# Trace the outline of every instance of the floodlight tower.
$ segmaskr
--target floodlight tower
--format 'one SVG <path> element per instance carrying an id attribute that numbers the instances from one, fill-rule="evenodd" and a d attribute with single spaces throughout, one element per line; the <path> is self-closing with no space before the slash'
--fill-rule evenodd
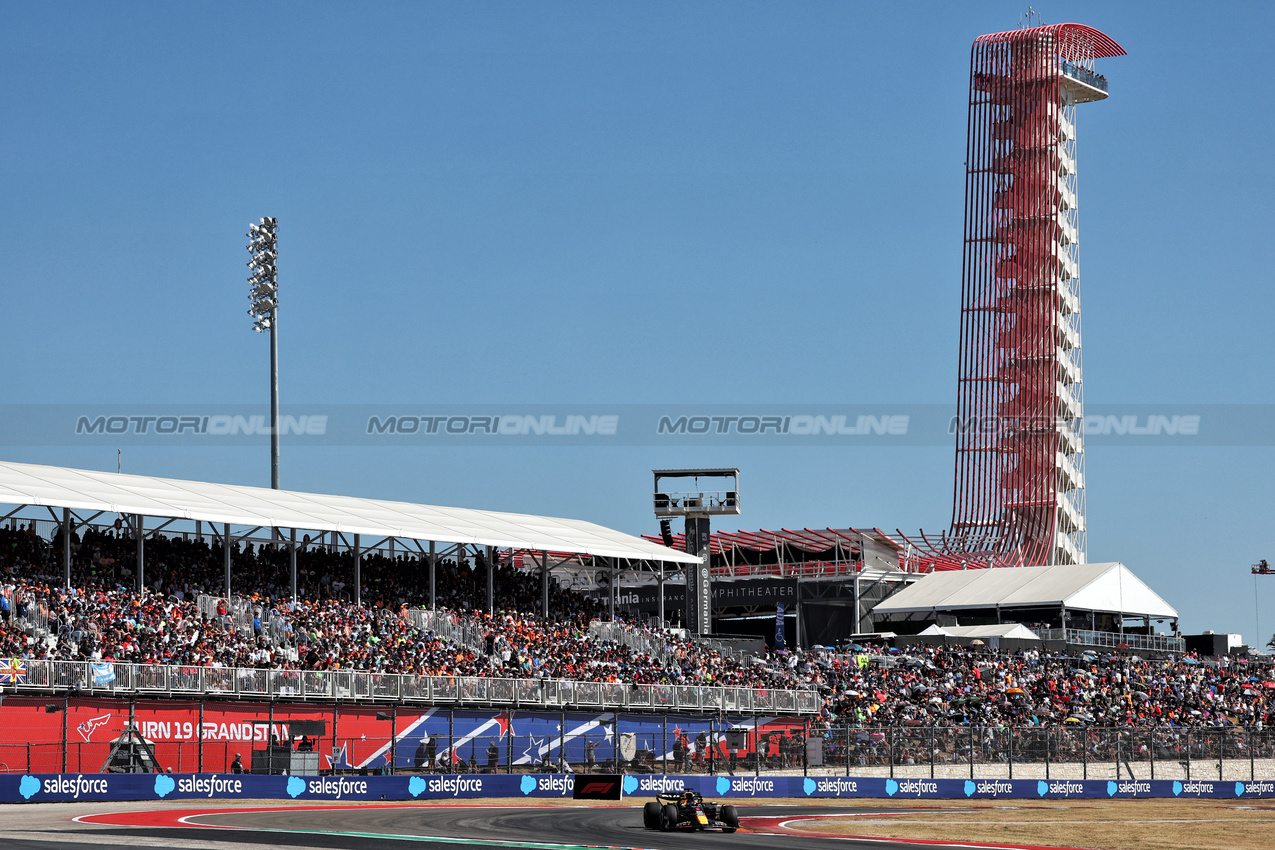
<path id="1" fill-rule="evenodd" d="M 685 552 L 703 557 L 702 565 L 686 565 L 686 627 L 692 634 L 709 635 L 712 628 L 712 596 L 710 572 L 711 515 L 740 514 L 738 494 L 739 469 L 676 469 L 654 470 L 654 512 L 657 518 L 665 519 L 680 516 L 685 517 Z M 661 488 L 662 479 L 689 479 L 694 479 L 694 491 L 666 491 Z M 719 480 L 723 489 L 700 489 L 699 479 Z"/>
<path id="2" fill-rule="evenodd" d="M 1087 560 L 1076 175 L 1076 105 L 1107 98 L 1107 80 L 1094 71 L 1094 59 L 1124 55 L 1125 50 L 1105 34 L 1080 24 L 1056 24 L 980 36 L 972 47 L 966 171 L 965 219 L 955 487 L 953 521 L 943 548 L 955 558 L 993 566 L 1079 564 Z"/>
<path id="3" fill-rule="evenodd" d="M 271 393 L 270 400 L 271 442 L 271 488 L 280 489 L 280 427 L 278 393 L 278 350 L 277 327 L 278 294 L 277 273 L 277 218 L 263 217 L 259 224 L 249 224 L 247 251 L 252 255 L 247 265 L 253 271 L 248 279 L 251 287 L 249 297 L 250 303 L 249 314 L 254 320 L 253 329 L 258 332 L 270 331 L 270 375 Z"/>

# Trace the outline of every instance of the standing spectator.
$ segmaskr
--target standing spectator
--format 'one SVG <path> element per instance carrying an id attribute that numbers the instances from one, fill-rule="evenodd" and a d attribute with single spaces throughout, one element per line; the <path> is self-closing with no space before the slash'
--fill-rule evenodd
<path id="1" fill-rule="evenodd" d="M 489 771 L 494 773 L 498 767 L 499 753 L 499 749 L 496 741 L 494 738 L 489 744 L 487 751 L 487 767 Z"/>

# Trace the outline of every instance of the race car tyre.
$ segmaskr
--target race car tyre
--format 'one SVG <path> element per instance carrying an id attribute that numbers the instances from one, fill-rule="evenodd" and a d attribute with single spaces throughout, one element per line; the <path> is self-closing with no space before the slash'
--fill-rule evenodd
<path id="1" fill-rule="evenodd" d="M 651 829 L 657 829 L 660 827 L 661 803 L 652 801 L 645 804 L 643 811 L 643 822 L 644 828 Z"/>
<path id="2" fill-rule="evenodd" d="M 725 805 L 720 810 L 720 818 L 726 826 L 721 830 L 725 833 L 733 833 L 739 828 L 739 818 L 735 806 L 731 805 Z"/>
<path id="3" fill-rule="evenodd" d="M 676 828 L 678 821 L 678 809 L 676 805 L 671 804 L 667 804 L 662 807 L 659 825 L 660 831 L 672 831 Z"/>

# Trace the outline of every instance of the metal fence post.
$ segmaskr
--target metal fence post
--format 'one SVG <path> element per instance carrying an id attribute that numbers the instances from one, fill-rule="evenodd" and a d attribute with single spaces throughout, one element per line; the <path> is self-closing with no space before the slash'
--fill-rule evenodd
<path id="1" fill-rule="evenodd" d="M 1044 744 L 1045 752 L 1045 777 L 1046 781 L 1050 781 L 1050 772 L 1051 748 L 1053 733 L 1053 729 L 1045 727 L 1045 740 Z"/>
<path id="2" fill-rule="evenodd" d="M 1087 780 L 1087 758 L 1088 742 L 1090 733 L 1086 728 L 1081 742 L 1082 762 L 1082 779 Z"/>
<path id="3" fill-rule="evenodd" d="M 1218 777 L 1219 781 L 1223 781 L 1224 765 L 1224 747 L 1225 745 L 1224 730 L 1218 728 L 1216 737 L 1218 756 Z"/>
<path id="4" fill-rule="evenodd" d="M 1009 779 L 1012 780 L 1014 776 L 1014 741 L 1016 736 L 1014 727 L 1004 727 L 1007 734 L 1008 760 Z"/>
<path id="5" fill-rule="evenodd" d="M 935 731 L 933 727 L 928 728 L 928 744 L 929 756 L 930 778 L 935 779 Z"/>
<path id="6" fill-rule="evenodd" d="M 1189 729 L 1186 733 L 1186 749 L 1187 753 L 1186 762 L 1186 777 L 1189 782 L 1191 778 L 1192 768 L 1192 745 L 1191 737 L 1192 733 Z"/>
<path id="7" fill-rule="evenodd" d="M 513 760 L 512 756 L 513 748 L 513 724 L 514 712 L 512 708 L 507 712 L 507 720 L 508 722 L 506 736 L 506 774 L 512 773 Z"/>
<path id="8" fill-rule="evenodd" d="M 1250 728 L 1247 733 L 1248 735 L 1248 746 L 1250 757 L 1250 781 L 1255 781 L 1255 760 L 1254 749 L 1255 743 L 1253 730 Z"/>
<path id="9" fill-rule="evenodd" d="M 889 763 L 889 774 L 890 778 L 894 778 L 894 727 L 890 725 L 887 729 L 887 747 Z"/>
<path id="10" fill-rule="evenodd" d="M 661 758 L 663 774 L 667 775 L 668 771 L 668 766 L 667 762 L 668 754 L 667 726 L 668 717 L 666 711 L 662 716 Z"/>
<path id="11" fill-rule="evenodd" d="M 850 727 L 848 721 L 843 730 L 844 736 L 843 750 L 845 766 L 845 776 L 850 776 Z"/>
<path id="12" fill-rule="evenodd" d="M 456 772 L 455 763 L 456 754 L 454 750 L 454 709 L 449 707 L 448 718 L 448 765 L 447 772 L 452 773 Z"/>
<path id="13" fill-rule="evenodd" d="M 337 749 L 338 731 L 339 709 L 339 703 L 334 702 L 333 707 L 332 755 L 333 753 L 331 773 L 336 775 L 337 769 L 335 759 Z"/>
<path id="14" fill-rule="evenodd" d="M 202 696 L 199 703 L 199 719 L 197 759 L 197 772 L 203 773 L 204 751 L 204 717 L 205 701 Z"/>
<path id="15" fill-rule="evenodd" d="M 69 692 L 64 698 L 62 733 L 62 772 L 67 773 L 67 759 L 68 755 L 67 728 L 69 709 Z"/>
<path id="16" fill-rule="evenodd" d="M 976 727 L 972 724 L 968 727 L 969 745 L 969 776 L 971 780 L 974 778 L 975 766 L 975 744 L 976 746 L 975 733 Z"/>
<path id="17" fill-rule="evenodd" d="M 802 746 L 802 756 L 803 776 L 808 776 L 808 766 L 809 745 L 811 729 L 810 720 L 805 720 L 803 726 L 804 732 Z"/>
<path id="18" fill-rule="evenodd" d="M 752 775 L 757 776 L 761 776 L 761 738 L 760 727 L 757 723 L 757 713 L 755 710 L 752 714 Z"/>

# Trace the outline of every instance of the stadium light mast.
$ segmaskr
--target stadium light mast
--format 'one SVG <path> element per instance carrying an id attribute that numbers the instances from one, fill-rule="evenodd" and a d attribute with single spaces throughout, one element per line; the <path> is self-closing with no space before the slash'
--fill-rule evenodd
<path id="1" fill-rule="evenodd" d="M 252 272 L 249 277 L 250 289 L 248 314 L 254 318 L 253 330 L 259 332 L 270 331 L 270 380 L 271 488 L 280 489 L 280 442 L 277 317 L 278 301 L 277 267 L 277 218 L 263 217 L 259 224 L 249 224 L 247 251 L 252 255 L 248 265 Z"/>

